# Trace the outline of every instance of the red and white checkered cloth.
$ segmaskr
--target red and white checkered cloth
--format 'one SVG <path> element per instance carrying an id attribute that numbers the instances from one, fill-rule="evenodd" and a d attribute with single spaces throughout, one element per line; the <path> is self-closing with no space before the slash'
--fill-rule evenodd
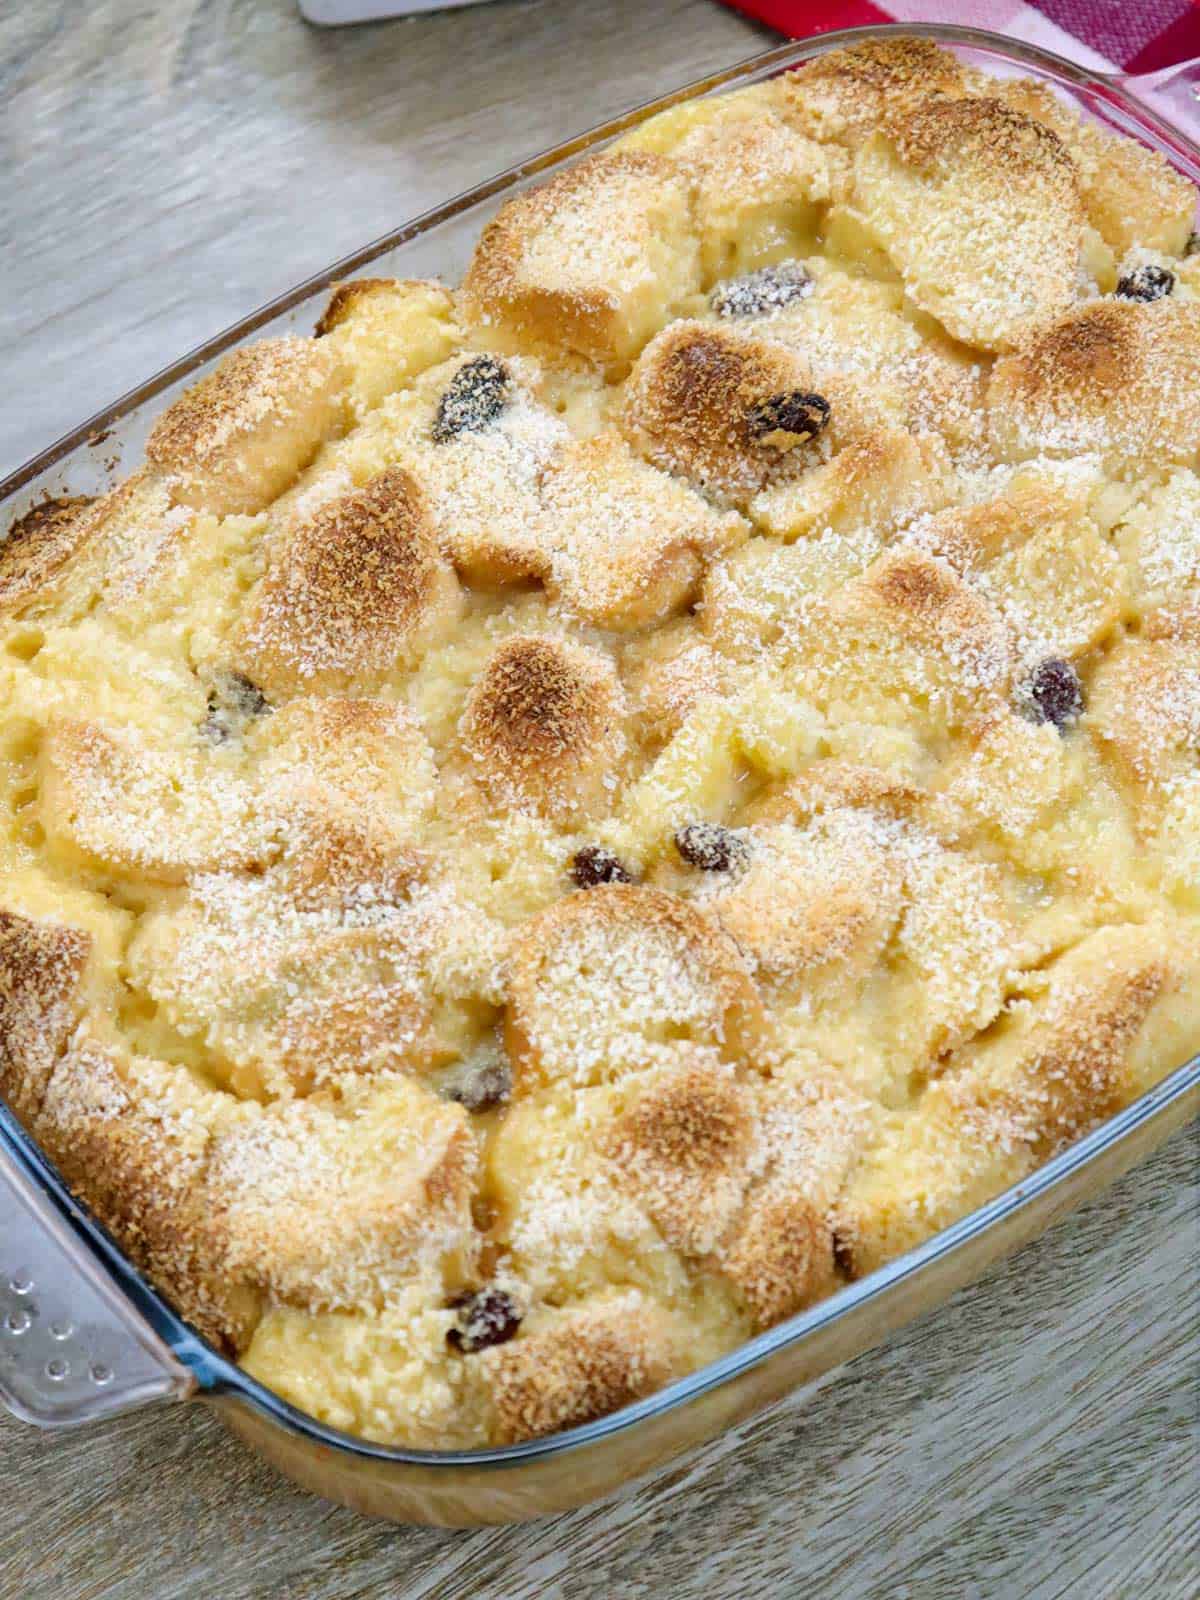
<path id="1" fill-rule="evenodd" d="M 848 27 L 897 21 L 954 23 L 984 28 L 1043 47 L 1093 69 L 1139 74 L 1153 72 L 1200 55 L 1200 0 L 1038 0 L 1034 5 L 1015 0 L 866 0 L 724 0 L 734 8 L 796 38 Z"/>

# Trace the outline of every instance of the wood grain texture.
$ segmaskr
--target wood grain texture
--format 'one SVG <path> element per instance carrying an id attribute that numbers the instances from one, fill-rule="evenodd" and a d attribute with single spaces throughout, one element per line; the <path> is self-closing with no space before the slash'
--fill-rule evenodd
<path id="1" fill-rule="evenodd" d="M 653 1593 L 681 1600 L 797 1595 L 850 1600 L 1193 1600 L 1200 1553 L 1195 1506 L 1200 1425 L 1196 1345 L 1197 1140 L 1189 1129 L 1099 1200 L 879 1350 L 850 1363 L 813 1392 L 753 1421 L 682 1463 L 598 1506 L 529 1526 L 468 1532 L 390 1527 L 304 1497 L 250 1457 L 201 1409 L 167 1407 L 72 1435 L 47 1436 L 0 1421 L 6 1502 L 0 1528 L 0 1596 L 12 1600 L 310 1600 L 451 1600 L 464 1595 L 519 1600 L 606 1600 Z"/>
<path id="2" fill-rule="evenodd" d="M 249 1456 L 200 1408 L 165 1408 L 71 1435 L 43 1436 L 0 1417 L 0 1600 L 449 1600 L 449 1596 L 592 1600 L 654 1593 L 689 1600 L 791 1595 L 860 1600 L 1193 1600 L 1199 1567 L 1200 1377 L 1196 1354 L 1200 1144 L 1188 1131 L 1092 1206 L 894 1341 L 673 1469 L 598 1506 L 536 1525 L 471 1533 L 383 1526 L 302 1496 Z M 0 9 L 0 333 L 6 358 L 0 402 L 0 470 L 6 470 L 169 358 L 328 261 L 450 192 L 615 110 L 759 48 L 760 34 L 725 10 L 686 0 L 505 0 L 471 11 L 324 34 L 304 27 L 288 0 L 31 0 Z"/>
<path id="3" fill-rule="evenodd" d="M 292 0 L 29 0 L 0 8 L 0 346 L 6 353 L 0 411 L 0 476 L 176 356 L 323 266 L 455 192 L 614 113 L 762 48 L 767 35 L 716 5 L 673 0 L 597 4 L 584 0 L 499 0 L 489 6 L 348 29 L 320 30 L 303 24 Z"/>

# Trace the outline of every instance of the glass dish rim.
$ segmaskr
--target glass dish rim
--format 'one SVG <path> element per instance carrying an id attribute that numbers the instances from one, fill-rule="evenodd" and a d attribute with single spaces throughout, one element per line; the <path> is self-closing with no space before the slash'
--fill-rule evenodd
<path id="1" fill-rule="evenodd" d="M 876 1299 L 1041 1198 L 1200 1087 L 1200 1053 L 1129 1105 L 1015 1185 L 890 1263 L 630 1406 L 576 1427 L 514 1445 L 443 1451 L 380 1445 L 324 1424 L 277 1395 L 195 1333 L 133 1265 L 99 1222 L 75 1199 L 30 1135 L 0 1100 L 0 1141 L 23 1177 L 43 1194 L 93 1258 L 100 1260 L 112 1282 L 191 1376 L 200 1396 L 236 1398 L 279 1426 L 324 1448 L 382 1463 L 431 1469 L 510 1467 L 584 1449 L 699 1399 Z M 664 109 L 866 39 L 901 33 L 984 50 L 1103 99 L 1164 140 L 1200 169 L 1200 145 L 1115 80 L 1033 44 L 984 29 L 937 23 L 898 23 L 837 30 L 773 47 L 643 103 L 476 185 L 381 236 L 303 281 L 178 358 L 0 480 L 0 506 L 95 435 L 288 311 L 385 254 L 506 189 L 611 139 Z"/>
<path id="2" fill-rule="evenodd" d="M 1101 74 L 1037 45 L 988 30 L 953 24 L 915 22 L 857 26 L 793 40 L 746 58 L 639 105 L 516 164 L 403 223 L 305 279 L 172 361 L 0 479 L 0 504 L 138 406 L 243 341 L 250 334 L 384 255 L 493 195 L 610 139 L 673 105 L 710 94 L 735 81 L 794 65 L 804 60 L 869 38 L 899 34 L 983 49 L 1032 66 L 1127 111 L 1200 167 L 1200 145 L 1111 76 Z"/>

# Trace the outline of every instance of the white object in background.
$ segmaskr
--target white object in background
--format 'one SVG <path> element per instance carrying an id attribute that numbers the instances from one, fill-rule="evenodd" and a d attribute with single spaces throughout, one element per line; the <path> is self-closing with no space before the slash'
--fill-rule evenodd
<path id="1" fill-rule="evenodd" d="M 300 13 L 310 22 L 324 26 L 335 26 L 396 17 L 485 3 L 485 0 L 299 0 Z"/>

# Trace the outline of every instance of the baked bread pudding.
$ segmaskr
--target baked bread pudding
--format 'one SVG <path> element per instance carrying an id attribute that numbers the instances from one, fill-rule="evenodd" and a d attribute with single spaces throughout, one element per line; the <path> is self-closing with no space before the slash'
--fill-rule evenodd
<path id="1" fill-rule="evenodd" d="M 1154 152 L 1079 120 L 1037 82 L 985 78 L 928 42 L 892 37 L 823 56 L 766 84 L 677 106 L 500 209 L 460 286 L 361 278 L 338 287 L 313 337 L 276 337 L 237 351 L 157 419 L 140 470 L 110 494 L 39 504 L 0 543 L 0 1092 L 77 1192 L 194 1328 L 301 1409 L 372 1440 L 444 1448 L 523 1440 L 583 1422 L 637 1399 L 886 1262 L 1013 1184 L 1200 1049 L 1200 270 L 1193 189 Z"/>

